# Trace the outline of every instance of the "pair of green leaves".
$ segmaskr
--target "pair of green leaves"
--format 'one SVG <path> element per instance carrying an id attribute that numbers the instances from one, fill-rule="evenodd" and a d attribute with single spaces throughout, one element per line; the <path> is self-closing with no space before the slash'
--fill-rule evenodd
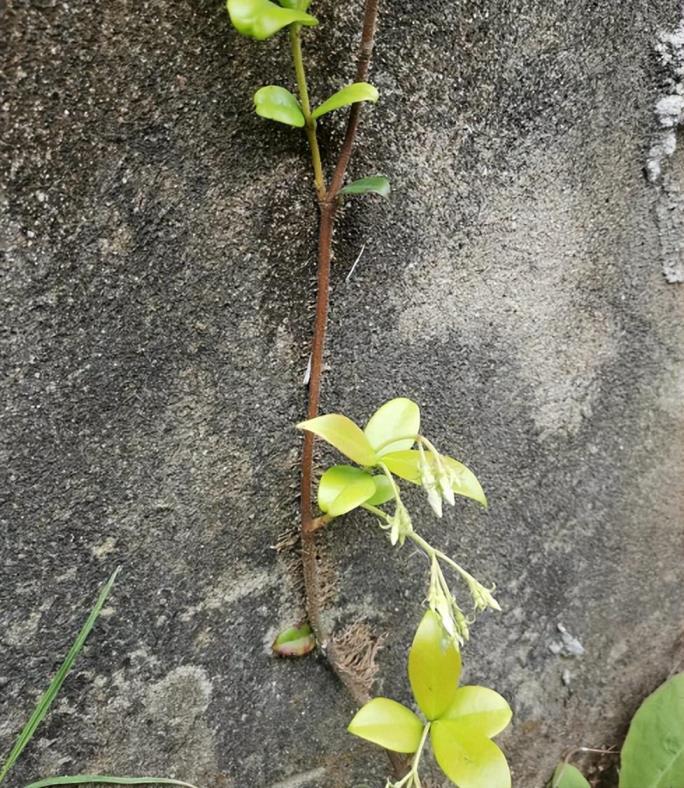
<path id="1" fill-rule="evenodd" d="M 633 718 L 621 752 L 621 762 L 619 788 L 684 788 L 684 673 L 679 673 L 663 684 L 643 702 Z M 589 783 L 575 766 L 562 762 L 557 768 L 551 782 L 551 788 L 590 788 Z"/>
<path id="2" fill-rule="evenodd" d="M 319 21 L 307 12 L 312 0 L 279 0 L 279 4 L 266 0 L 227 0 L 226 5 L 232 24 L 238 32 L 245 36 L 260 40 L 268 39 L 284 28 L 292 25 L 315 26 Z M 256 113 L 261 117 L 296 128 L 303 128 L 307 122 L 302 106 L 294 94 L 282 86 L 268 85 L 256 91 L 253 98 Z M 310 117 L 311 122 L 332 111 L 360 102 L 377 102 L 379 95 L 377 89 L 368 82 L 356 82 L 342 88 L 313 110 Z M 339 190 L 340 195 L 360 195 L 373 193 L 387 198 L 390 189 L 388 179 L 384 176 L 372 176 L 360 179 Z"/>
<path id="3" fill-rule="evenodd" d="M 291 126 L 300 128 L 304 127 L 306 121 L 299 100 L 288 90 L 278 85 L 270 85 L 260 88 L 254 95 L 255 111 L 259 116 Z M 332 111 L 363 101 L 377 102 L 379 95 L 377 89 L 368 82 L 357 82 L 346 86 L 337 92 L 316 108 L 311 113 L 314 120 Z"/>
<path id="4" fill-rule="evenodd" d="M 326 441 L 359 466 L 335 465 L 324 473 L 319 484 L 318 501 L 320 510 L 334 518 L 365 504 L 378 506 L 394 498 L 393 486 L 384 473 L 373 473 L 373 469 L 387 468 L 390 473 L 415 484 L 421 484 L 421 453 L 412 448 L 420 432 L 420 409 L 416 403 L 406 398 L 395 398 L 383 404 L 371 417 L 363 430 L 347 417 L 340 414 L 328 414 L 297 424 L 299 428 L 308 430 Z M 442 460 L 451 473 L 453 493 L 471 498 L 486 506 L 486 499 L 477 478 L 467 467 L 451 457 L 442 456 Z"/>
<path id="5" fill-rule="evenodd" d="M 280 5 L 268 0 L 227 0 L 227 9 L 232 23 L 236 30 L 243 35 L 260 40 L 271 37 L 282 29 L 291 25 L 316 26 L 319 20 L 306 12 L 312 0 L 280 0 Z M 261 116 L 288 125 L 302 128 L 305 124 L 305 118 L 297 98 L 285 88 L 270 84 L 258 90 L 254 97 L 256 112 Z M 355 82 L 339 90 L 314 110 L 311 117 L 315 120 L 327 113 L 358 102 L 366 101 L 377 102 L 379 93 L 374 86 L 366 82 Z"/>
<path id="6" fill-rule="evenodd" d="M 300 103 L 290 91 L 283 87 L 275 85 L 268 85 L 257 90 L 254 96 L 255 111 L 261 117 L 297 128 L 304 128 L 306 121 Z M 315 109 L 312 114 L 314 120 L 327 113 L 361 101 L 378 102 L 378 90 L 368 82 L 357 82 L 349 85 L 337 92 Z M 385 198 L 389 197 L 390 187 L 389 180 L 383 175 L 362 178 L 340 189 L 339 195 L 360 195 L 375 193 Z"/>
<path id="7" fill-rule="evenodd" d="M 506 700 L 491 689 L 477 686 L 458 686 L 461 669 L 460 653 L 451 639 L 446 638 L 438 615 L 427 610 L 419 626 L 409 653 L 408 673 L 413 695 L 420 710 L 428 721 L 431 744 L 437 762 L 448 778 L 461 788 L 510 788 L 511 780 L 505 756 L 491 740 L 509 724 L 512 714 Z M 348 728 L 352 734 L 394 751 L 411 754 L 419 749 L 426 725 L 414 712 L 395 701 L 385 698 L 375 698 L 365 705 L 355 716 Z"/>
<path id="8" fill-rule="evenodd" d="M 315 26 L 319 23 L 316 18 L 306 12 L 310 4 L 310 0 L 280 0 L 280 6 L 269 0 L 227 0 L 227 8 L 232 24 L 239 33 L 245 36 L 259 40 L 264 40 L 271 37 L 284 28 L 292 24 L 307 26 Z"/>

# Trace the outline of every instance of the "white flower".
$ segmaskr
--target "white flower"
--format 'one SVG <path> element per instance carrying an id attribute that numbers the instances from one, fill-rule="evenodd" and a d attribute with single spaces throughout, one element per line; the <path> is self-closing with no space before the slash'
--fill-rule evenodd
<path id="1" fill-rule="evenodd" d="M 445 500 L 451 505 L 455 505 L 455 497 L 452 485 L 452 473 L 439 455 L 439 464 L 440 474 L 439 472 L 438 480 L 441 492 Z"/>
<path id="2" fill-rule="evenodd" d="M 390 541 L 393 546 L 399 543 L 402 547 L 406 538 L 413 530 L 412 522 L 409 514 L 401 499 L 397 498 L 394 515 L 389 518 L 385 527 L 390 529 Z"/>
<path id="3" fill-rule="evenodd" d="M 455 505 L 455 497 L 452 486 L 453 474 L 444 459 L 429 440 L 421 436 L 418 444 L 419 456 L 419 465 L 421 484 L 428 493 L 428 501 L 438 517 L 442 517 L 442 498 L 452 505 Z M 429 455 L 426 455 L 423 445 L 428 449 Z"/>
<path id="4" fill-rule="evenodd" d="M 473 601 L 476 611 L 483 611 L 489 608 L 493 609 L 497 611 L 501 611 L 501 607 L 493 595 L 494 588 L 488 589 L 468 574 L 465 578 L 467 582 Z"/>
<path id="5" fill-rule="evenodd" d="M 428 459 L 423 448 L 422 443 L 418 443 L 419 457 L 419 467 L 421 484 L 426 491 L 428 496 L 428 501 L 437 517 L 442 517 L 442 496 L 438 480 L 433 470 L 432 463 Z"/>
<path id="6" fill-rule="evenodd" d="M 430 586 L 428 596 L 428 602 L 430 609 L 438 615 L 445 631 L 460 648 L 469 637 L 469 621 L 455 600 L 447 584 L 436 557 L 432 556 Z"/>

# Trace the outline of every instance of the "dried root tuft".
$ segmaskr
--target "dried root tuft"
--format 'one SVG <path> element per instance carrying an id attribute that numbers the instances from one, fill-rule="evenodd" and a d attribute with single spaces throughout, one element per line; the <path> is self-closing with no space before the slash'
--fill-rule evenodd
<path id="1" fill-rule="evenodd" d="M 366 695 L 370 694 L 374 679 L 378 671 L 377 656 L 386 639 L 386 635 L 375 635 L 367 621 L 359 621 L 349 625 L 332 637 L 332 646 L 335 651 L 336 661 L 338 669 L 348 677 L 350 681 Z"/>

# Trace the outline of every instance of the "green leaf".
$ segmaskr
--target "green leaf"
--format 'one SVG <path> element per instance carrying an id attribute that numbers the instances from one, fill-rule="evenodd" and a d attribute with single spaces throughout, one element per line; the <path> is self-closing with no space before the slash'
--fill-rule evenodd
<path id="1" fill-rule="evenodd" d="M 441 717 L 454 701 L 461 669 L 460 653 L 454 645 L 453 640 L 446 635 L 439 618 L 433 611 L 428 610 L 424 615 L 416 633 L 409 653 L 408 666 L 409 679 L 416 702 L 429 721 Z"/>
<path id="2" fill-rule="evenodd" d="M 313 633 L 309 625 L 304 625 L 303 627 L 295 628 L 290 628 L 280 633 L 273 643 L 272 648 L 275 653 L 279 656 L 286 657 L 297 657 L 306 655 L 315 649 L 316 643 Z"/>
<path id="3" fill-rule="evenodd" d="M 70 785 L 105 784 L 116 785 L 163 785 L 180 786 L 184 788 L 195 788 L 197 787 L 187 782 L 166 778 L 144 777 L 129 777 L 102 775 L 77 775 L 46 778 L 26 786 L 24 788 L 49 788 L 49 786 Z"/>
<path id="4" fill-rule="evenodd" d="M 371 498 L 366 501 L 367 504 L 379 506 L 391 500 L 395 497 L 394 489 L 388 478 L 383 475 L 378 475 L 372 477 L 376 490 L 375 494 Z"/>
<path id="5" fill-rule="evenodd" d="M 632 720 L 621 753 L 620 788 L 681 788 L 684 784 L 684 673 L 679 673 L 663 684 L 643 702 Z"/>
<path id="6" fill-rule="evenodd" d="M 365 177 L 354 181 L 339 190 L 339 194 L 348 195 L 363 195 L 373 193 L 380 195 L 384 198 L 388 198 L 390 193 L 390 184 L 389 179 L 385 176 L 379 175 L 375 176 Z"/>
<path id="7" fill-rule="evenodd" d="M 470 732 L 467 727 L 458 722 L 443 720 L 437 720 L 432 724 L 430 732 L 433 751 L 438 764 L 447 777 L 461 788 L 510 788 L 511 780 L 508 764 L 502 751 L 487 737 Z"/>
<path id="8" fill-rule="evenodd" d="M 452 704 L 440 719 L 457 720 L 462 720 L 473 733 L 477 733 L 491 738 L 503 730 L 510 722 L 512 715 L 511 709 L 505 699 L 495 691 L 484 687 L 469 685 L 457 688 Z"/>
<path id="9" fill-rule="evenodd" d="M 320 481 L 318 491 L 318 503 L 321 510 L 333 517 L 338 517 L 358 507 L 376 494 L 376 485 L 371 475 L 358 468 L 345 465 L 336 465 L 326 470 Z"/>
<path id="10" fill-rule="evenodd" d="M 590 784 L 576 767 L 568 763 L 562 762 L 557 767 L 554 773 L 551 784 L 551 788 L 591 788 Z"/>
<path id="11" fill-rule="evenodd" d="M 486 508 L 487 502 L 484 492 L 475 474 L 463 464 L 448 456 L 442 455 L 443 462 L 451 474 L 451 485 L 453 492 L 461 496 L 473 499 Z M 420 455 L 417 450 L 402 450 L 383 455 L 382 460 L 391 472 L 401 478 L 420 485 L 421 477 L 419 467 Z M 433 455 L 426 454 L 427 462 L 434 463 Z"/>
<path id="12" fill-rule="evenodd" d="M 31 716 L 19 735 L 12 749 L 0 767 L 0 784 L 2 782 L 33 736 L 39 725 L 45 717 L 59 692 L 76 659 L 83 647 L 101 611 L 119 573 L 119 569 L 116 569 L 102 589 L 94 605 L 65 658 L 46 691 L 39 700 Z"/>
<path id="13" fill-rule="evenodd" d="M 409 449 L 415 443 L 415 437 L 420 429 L 420 410 L 418 405 L 410 399 L 404 398 L 395 398 L 383 404 L 370 418 L 364 430 L 367 439 L 379 457 L 389 453 Z"/>
<path id="14" fill-rule="evenodd" d="M 355 82 L 339 90 L 314 110 L 312 114 L 316 119 L 325 114 L 348 105 L 363 101 L 377 102 L 379 95 L 377 89 L 372 85 L 366 82 Z"/>
<path id="15" fill-rule="evenodd" d="M 414 713 L 398 702 L 385 698 L 375 698 L 363 706 L 355 716 L 348 727 L 349 732 L 359 737 L 393 751 L 404 753 L 415 753 L 419 747 L 424 727 L 423 723 Z"/>
<path id="16" fill-rule="evenodd" d="M 319 20 L 303 11 L 291 8 L 284 8 L 268 0 L 227 0 L 227 8 L 232 24 L 238 32 L 245 36 L 259 40 L 267 39 L 286 26 L 295 23 L 307 26 L 316 26 Z"/>
<path id="17" fill-rule="evenodd" d="M 365 467 L 375 465 L 377 461 L 376 455 L 366 437 L 359 427 L 347 417 L 339 414 L 327 414 L 298 424 L 297 427 L 311 432 L 325 440 L 350 459 L 360 465 Z"/>
<path id="18" fill-rule="evenodd" d="M 254 95 L 255 111 L 259 116 L 288 125 L 302 128 L 305 124 L 305 119 L 298 101 L 290 91 L 280 86 L 271 85 L 260 88 Z"/>

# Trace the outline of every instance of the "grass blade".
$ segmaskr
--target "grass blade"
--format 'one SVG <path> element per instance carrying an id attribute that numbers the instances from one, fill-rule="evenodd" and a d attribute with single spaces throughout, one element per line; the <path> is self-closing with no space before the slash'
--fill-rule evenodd
<path id="1" fill-rule="evenodd" d="M 79 775 L 77 776 L 69 776 L 46 778 L 26 786 L 24 788 L 48 788 L 49 786 L 70 785 L 98 784 L 123 785 L 163 785 L 180 786 L 184 788 L 197 788 L 189 783 L 177 780 L 166 778 L 140 777 L 123 777 L 103 775 Z"/>
<path id="2" fill-rule="evenodd" d="M 98 617 L 119 572 L 118 567 L 102 589 L 96 602 L 64 660 L 45 693 L 41 697 L 30 718 L 19 735 L 12 749 L 0 767 L 0 783 L 2 783 L 41 723 L 60 690 Z"/>

